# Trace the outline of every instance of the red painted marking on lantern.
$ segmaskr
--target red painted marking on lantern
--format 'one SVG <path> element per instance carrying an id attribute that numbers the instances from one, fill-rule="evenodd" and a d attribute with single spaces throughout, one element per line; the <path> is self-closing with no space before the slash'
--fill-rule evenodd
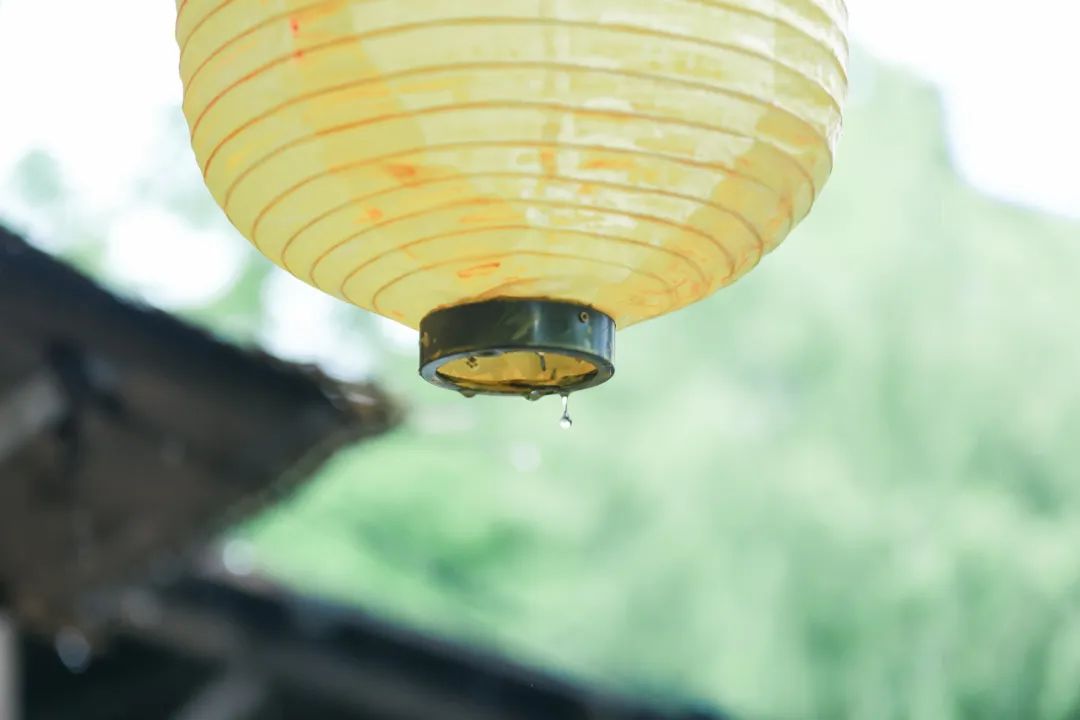
<path id="1" fill-rule="evenodd" d="M 397 179 L 403 181 L 409 180 L 415 178 L 418 173 L 416 166 L 408 164 L 389 164 L 384 166 L 385 170 L 391 175 Z"/>
<path id="2" fill-rule="evenodd" d="M 498 270 L 501 266 L 501 262 L 497 261 L 478 265 L 457 272 L 458 277 L 462 279 L 467 279 L 478 276 L 483 276 L 488 275 Z"/>
<path id="3" fill-rule="evenodd" d="M 556 174 L 557 170 L 557 165 L 555 152 L 550 150 L 545 150 L 540 153 L 541 166 L 544 173 L 550 176 Z"/>
<path id="4" fill-rule="evenodd" d="M 300 28 L 299 22 L 295 17 L 290 20 L 290 27 L 294 35 L 298 33 Z"/>
<path id="5" fill-rule="evenodd" d="M 608 158 L 598 158 L 584 162 L 581 167 L 584 169 L 603 169 L 626 170 L 633 168 L 635 164 L 632 160 Z"/>

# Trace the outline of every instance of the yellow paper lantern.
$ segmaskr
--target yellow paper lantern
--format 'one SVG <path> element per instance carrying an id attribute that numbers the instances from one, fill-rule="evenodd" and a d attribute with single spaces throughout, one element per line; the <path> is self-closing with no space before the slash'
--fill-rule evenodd
<path id="1" fill-rule="evenodd" d="M 541 395 L 588 387 L 610 378 L 614 331 L 700 301 L 745 274 L 806 215 L 830 173 L 846 87 L 845 7 L 837 0 L 178 0 L 177 34 L 190 138 L 208 186 L 233 223 L 268 259 L 329 294 L 421 330 L 422 373 L 430 380 L 462 391 Z"/>

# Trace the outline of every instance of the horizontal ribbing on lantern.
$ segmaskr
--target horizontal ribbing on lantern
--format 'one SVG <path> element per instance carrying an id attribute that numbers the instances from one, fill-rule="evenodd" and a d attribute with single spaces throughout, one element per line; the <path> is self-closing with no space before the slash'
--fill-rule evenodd
<path id="1" fill-rule="evenodd" d="M 233 223 L 267 256 L 301 279 L 344 299 L 415 327 L 435 308 L 500 297 L 557 299 L 599 308 L 623 327 L 677 309 L 734 281 L 780 243 L 809 210 L 831 171 L 846 85 L 845 8 L 837 0 L 279 0 L 179 0 L 177 30 L 185 95 L 184 110 L 206 183 Z"/>

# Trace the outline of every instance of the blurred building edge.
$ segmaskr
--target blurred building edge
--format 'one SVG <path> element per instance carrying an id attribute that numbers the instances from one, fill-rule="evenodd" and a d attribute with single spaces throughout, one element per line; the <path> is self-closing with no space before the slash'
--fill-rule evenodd
<path id="1" fill-rule="evenodd" d="M 0 720 L 143 720 L 314 720 L 363 717 L 408 720 L 482 720 L 508 718 L 620 720 L 716 718 L 712 715 L 659 710 L 570 683 L 388 624 L 359 612 L 305 598 L 248 574 L 243 552 L 227 547 L 207 564 L 207 541 L 215 532 L 299 483 L 341 446 L 391 429 L 401 416 L 398 407 L 375 386 L 345 387 L 314 371 L 230 346 L 162 312 L 123 301 L 0 227 L 0 697 Z"/>
<path id="2" fill-rule="evenodd" d="M 389 430 L 398 420 L 399 408 L 375 386 L 343 386 L 311 368 L 290 365 L 264 354 L 231 346 L 161 311 L 124 302 L 79 273 L 0 227 L 0 592 L 9 610 L 23 625 L 49 632 L 68 625 L 93 628 L 98 610 L 86 602 L 92 592 L 163 567 L 228 524 L 296 485 L 342 446 Z"/>
<path id="3" fill-rule="evenodd" d="M 359 612 L 306 598 L 266 582 L 201 572 L 161 585 L 125 589 L 115 606 L 121 610 L 108 651 L 77 676 L 67 671 L 49 646 L 28 640 L 22 651 L 28 676 L 26 695 L 37 713 L 25 720 L 144 718 L 174 718 L 178 720 L 448 720 L 705 720 L 719 716 L 652 708 L 540 673 L 492 656 L 416 633 Z"/>

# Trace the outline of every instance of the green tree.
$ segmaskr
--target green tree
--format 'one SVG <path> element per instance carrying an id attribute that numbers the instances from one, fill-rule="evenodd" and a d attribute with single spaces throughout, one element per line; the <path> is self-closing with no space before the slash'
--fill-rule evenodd
<path id="1" fill-rule="evenodd" d="M 415 404 L 411 426 L 391 439 L 347 453 L 296 498 L 248 528 L 273 570 L 300 585 L 635 692 L 706 699 L 756 718 L 1069 718 L 1080 709 L 1080 568 L 1074 557 L 1080 523 L 1077 433 L 1080 429 L 1080 336 L 1072 309 L 1079 304 L 1080 226 L 980 197 L 951 168 L 936 92 L 900 73 L 859 57 L 847 127 L 833 179 L 807 224 L 745 280 L 704 303 L 621 335 L 616 380 L 573 399 L 575 429 L 561 433 L 555 404 L 457 398 L 421 385 L 409 356 L 386 366 L 386 378 Z"/>

